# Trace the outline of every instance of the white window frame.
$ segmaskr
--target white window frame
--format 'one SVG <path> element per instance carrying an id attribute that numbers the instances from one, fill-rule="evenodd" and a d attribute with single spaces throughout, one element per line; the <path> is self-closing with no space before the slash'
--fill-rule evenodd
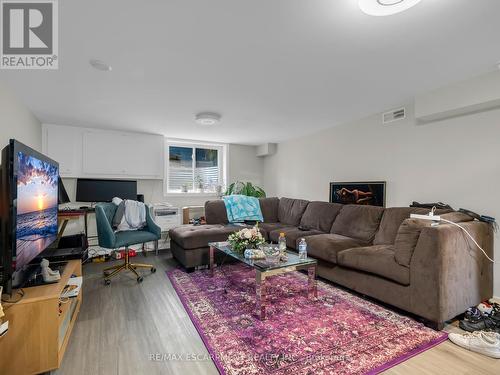
<path id="1" fill-rule="evenodd" d="M 215 192 L 203 192 L 191 191 L 187 192 L 173 191 L 169 190 L 169 153 L 170 155 L 169 147 L 174 147 L 205 148 L 217 149 L 218 151 L 219 181 L 222 186 L 226 186 L 227 176 L 227 155 L 228 145 L 223 143 L 217 143 L 189 140 L 171 139 L 165 138 L 165 145 L 164 150 L 165 154 L 164 161 L 165 174 L 163 186 L 164 196 L 195 196 L 200 197 L 204 196 L 211 197 L 217 196 Z M 195 159 L 193 156 L 193 170 L 194 168 Z"/>

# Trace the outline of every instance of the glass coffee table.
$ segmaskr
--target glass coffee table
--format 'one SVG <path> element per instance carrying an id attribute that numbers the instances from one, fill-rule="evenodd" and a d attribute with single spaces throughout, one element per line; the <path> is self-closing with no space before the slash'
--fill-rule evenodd
<path id="1" fill-rule="evenodd" d="M 308 281 L 307 290 L 308 298 L 317 298 L 317 289 L 316 274 L 317 260 L 310 258 L 300 259 L 297 253 L 287 250 L 287 255 L 288 259 L 285 261 L 271 261 L 266 259 L 258 260 L 249 259 L 245 258 L 243 254 L 233 251 L 228 242 L 212 242 L 208 244 L 210 249 L 209 254 L 210 263 L 209 264 L 211 275 L 213 278 L 215 266 L 214 261 L 215 252 L 220 251 L 231 257 L 240 261 L 255 269 L 256 273 L 256 312 L 258 317 L 263 321 L 266 317 L 266 278 L 274 275 L 303 270 L 307 270 L 308 276 Z"/>

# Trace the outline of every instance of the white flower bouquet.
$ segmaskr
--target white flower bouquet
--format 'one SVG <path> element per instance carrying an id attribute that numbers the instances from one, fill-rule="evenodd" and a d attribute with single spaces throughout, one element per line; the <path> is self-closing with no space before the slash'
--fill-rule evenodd
<path id="1" fill-rule="evenodd" d="M 258 228 L 258 223 L 252 228 L 245 228 L 237 232 L 230 234 L 228 238 L 228 241 L 234 251 L 242 253 L 247 249 L 257 249 L 261 244 L 265 243 L 265 240 Z"/>

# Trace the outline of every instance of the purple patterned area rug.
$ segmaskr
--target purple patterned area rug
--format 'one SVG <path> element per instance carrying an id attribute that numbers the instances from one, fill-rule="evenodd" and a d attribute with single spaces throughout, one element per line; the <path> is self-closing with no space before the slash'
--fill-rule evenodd
<path id="1" fill-rule="evenodd" d="M 270 374 L 274 375 L 307 374 L 375 374 L 383 371 L 446 340 L 448 334 L 434 331 L 411 319 L 400 315 L 326 283 L 318 281 L 318 300 L 307 299 L 307 275 L 296 272 L 266 278 L 268 300 L 267 319 L 261 322 L 255 314 L 255 271 L 241 263 L 217 268 L 213 279 L 207 270 L 188 274 L 177 268 L 167 273 L 185 308 L 203 340 L 220 373 L 229 375 Z"/>

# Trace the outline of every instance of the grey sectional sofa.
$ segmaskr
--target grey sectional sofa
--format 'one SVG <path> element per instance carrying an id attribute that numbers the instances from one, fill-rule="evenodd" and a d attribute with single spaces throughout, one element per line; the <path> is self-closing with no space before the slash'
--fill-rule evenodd
<path id="1" fill-rule="evenodd" d="M 493 296 L 493 266 L 484 256 L 465 236 L 461 229 L 449 224 L 434 226 L 429 222 L 409 218 L 411 213 L 428 213 L 426 209 L 403 207 L 385 208 L 369 206 L 343 205 L 286 198 L 266 198 L 259 200 L 265 221 L 259 225 L 266 239 L 276 242 L 280 232 L 286 232 L 287 246 L 296 250 L 300 238 L 306 238 L 308 246 L 308 255 L 318 260 L 318 276 L 424 318 L 436 328 L 441 328 L 444 322 L 464 312 L 469 307 Z M 208 264 L 208 241 L 225 241 L 230 233 L 242 228 L 229 225 L 224 204 L 221 200 L 207 202 L 205 206 L 207 225 L 197 226 L 181 226 L 170 231 L 172 254 L 187 269 Z M 493 230 L 491 226 L 456 212 L 440 212 L 443 216 L 463 226 L 473 235 L 489 256 L 493 258 Z"/>

